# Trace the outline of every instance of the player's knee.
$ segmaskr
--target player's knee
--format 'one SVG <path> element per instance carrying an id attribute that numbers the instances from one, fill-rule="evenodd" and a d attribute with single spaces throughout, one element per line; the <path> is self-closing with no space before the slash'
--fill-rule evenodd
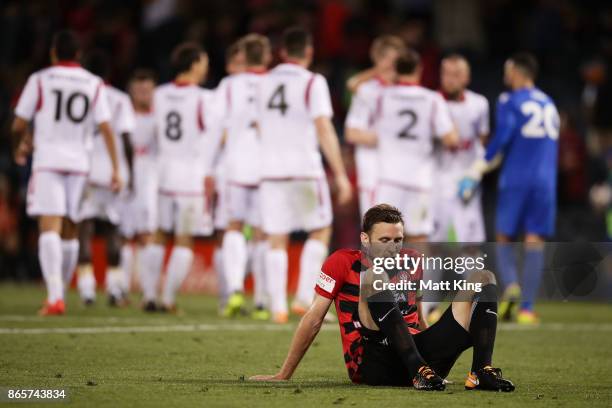
<path id="1" fill-rule="evenodd" d="M 472 273 L 467 281 L 472 282 L 480 283 L 484 286 L 490 284 L 496 284 L 496 280 L 495 276 L 491 271 L 487 270 L 480 270 Z"/>

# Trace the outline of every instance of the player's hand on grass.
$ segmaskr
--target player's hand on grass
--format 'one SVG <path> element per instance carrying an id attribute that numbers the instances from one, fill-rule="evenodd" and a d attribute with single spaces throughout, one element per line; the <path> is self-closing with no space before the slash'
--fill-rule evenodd
<path id="1" fill-rule="evenodd" d="M 350 181 L 346 175 L 341 175 L 336 177 L 335 182 L 337 190 L 337 201 L 339 205 L 344 205 L 349 203 L 352 197 L 352 187 Z"/>
<path id="2" fill-rule="evenodd" d="M 287 381 L 287 379 L 283 377 L 279 374 L 274 374 L 276 375 L 257 375 L 249 377 L 250 382 L 251 381 L 273 381 L 271 382 L 278 381 Z"/>

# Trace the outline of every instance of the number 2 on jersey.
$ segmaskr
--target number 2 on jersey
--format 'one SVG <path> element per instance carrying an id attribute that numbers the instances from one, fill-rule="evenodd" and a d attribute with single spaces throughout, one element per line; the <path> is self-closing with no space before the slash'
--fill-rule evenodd
<path id="1" fill-rule="evenodd" d="M 285 91 L 285 84 L 280 84 L 273 93 L 268 102 L 267 107 L 271 110 L 278 109 L 284 117 L 286 112 L 289 107 L 286 102 Z"/>
<path id="2" fill-rule="evenodd" d="M 404 116 L 408 117 L 408 121 L 406 124 L 398 134 L 398 137 L 402 139 L 414 140 L 418 137 L 410 133 L 413 127 L 416 125 L 418 118 L 417 114 L 412 110 L 406 109 L 398 112 L 399 117 L 404 117 Z"/>

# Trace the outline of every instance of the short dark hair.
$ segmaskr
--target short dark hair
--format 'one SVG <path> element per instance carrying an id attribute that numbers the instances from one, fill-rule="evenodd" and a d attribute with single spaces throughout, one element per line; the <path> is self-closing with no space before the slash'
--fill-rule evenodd
<path id="1" fill-rule="evenodd" d="M 403 216 L 399 209 L 388 204 L 377 204 L 366 211 L 362 223 L 362 231 L 368 234 L 371 232 L 375 224 L 382 223 L 386 223 L 395 224 L 400 223 L 404 224 Z"/>
<path id="2" fill-rule="evenodd" d="M 139 68 L 135 70 L 134 70 L 131 76 L 130 77 L 129 82 L 147 81 L 151 81 L 155 83 L 157 82 L 157 77 L 155 73 L 151 70 L 146 68 Z"/>
<path id="3" fill-rule="evenodd" d="M 400 75 L 410 75 L 414 73 L 420 64 L 420 58 L 419 54 L 415 51 L 411 49 L 408 49 L 398 57 L 395 63 L 396 72 Z"/>
<path id="4" fill-rule="evenodd" d="M 539 69 L 537 59 L 530 53 L 524 52 L 520 52 L 512 55 L 509 60 L 517 67 L 528 77 L 532 80 L 536 78 Z"/>
<path id="5" fill-rule="evenodd" d="M 108 79 L 111 70 L 110 61 L 108 55 L 105 51 L 99 49 L 95 49 L 88 52 L 83 59 L 83 64 L 86 69 L 92 73 L 104 79 Z"/>
<path id="6" fill-rule="evenodd" d="M 289 57 L 303 58 L 305 55 L 305 51 L 308 46 L 312 45 L 312 35 L 308 31 L 301 27 L 290 27 L 283 32 L 282 39 L 282 47 Z"/>
<path id="7" fill-rule="evenodd" d="M 242 43 L 243 47 L 244 47 L 246 63 L 249 65 L 259 65 L 264 63 L 264 56 L 269 52 L 270 48 L 270 44 L 268 38 L 262 35 L 258 34 L 249 34 L 243 38 Z"/>
<path id="8" fill-rule="evenodd" d="M 70 30 L 62 30 L 55 33 L 52 40 L 52 48 L 54 49 L 56 57 L 60 60 L 73 60 L 77 59 L 80 48 L 79 40 L 74 32 Z"/>
<path id="9" fill-rule="evenodd" d="M 206 54 L 205 50 L 198 44 L 194 42 L 187 42 L 178 45 L 172 52 L 171 61 L 172 67 L 174 71 L 174 74 L 178 74 L 189 71 L 194 63 L 200 60 L 201 56 Z"/>

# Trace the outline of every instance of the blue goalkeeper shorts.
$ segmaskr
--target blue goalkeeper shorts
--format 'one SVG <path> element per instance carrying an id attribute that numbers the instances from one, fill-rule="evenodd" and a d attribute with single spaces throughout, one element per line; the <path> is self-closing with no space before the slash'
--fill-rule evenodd
<path id="1" fill-rule="evenodd" d="M 498 190 L 496 216 L 496 231 L 510 237 L 515 237 L 520 234 L 536 234 L 545 237 L 549 237 L 553 235 L 555 231 L 556 207 L 556 192 L 554 188 L 531 187 L 525 188 L 509 187 Z"/>

